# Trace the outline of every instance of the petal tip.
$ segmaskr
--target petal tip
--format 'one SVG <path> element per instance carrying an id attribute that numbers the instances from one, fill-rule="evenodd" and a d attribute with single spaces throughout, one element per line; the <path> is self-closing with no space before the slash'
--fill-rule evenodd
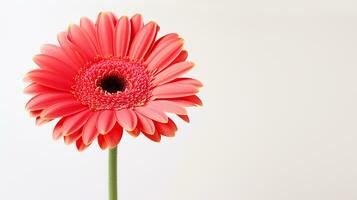
<path id="1" fill-rule="evenodd" d="M 137 13 L 133 15 L 132 18 L 138 18 L 136 17 L 142 18 L 142 15 L 139 13 Z"/>

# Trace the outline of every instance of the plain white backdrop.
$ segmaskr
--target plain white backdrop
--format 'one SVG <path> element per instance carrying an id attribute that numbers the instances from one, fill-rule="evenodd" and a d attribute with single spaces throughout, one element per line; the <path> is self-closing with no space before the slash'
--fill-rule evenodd
<path id="1" fill-rule="evenodd" d="M 302 200 L 353 200 L 357 199 L 357 86 L 357 5 L 355 1 L 309 0 L 294 1 L 276 0 L 269 1 L 259 0 L 248 1 L 230 0 L 210 1 L 174 0 L 133 0 L 129 1 L 89 0 L 84 1 L 64 0 L 59 1 L 14 0 L 1 2 L 0 57 L 1 72 L 0 81 L 0 200 L 34 199 L 39 200 L 100 200 L 107 199 L 107 152 L 100 150 L 96 143 L 83 153 L 77 152 L 74 146 L 67 146 L 61 141 L 53 141 L 51 135 L 53 123 L 38 128 L 23 108 L 29 96 L 23 94 L 22 89 L 27 85 L 21 81 L 24 74 L 35 67 L 31 57 L 38 53 L 40 45 L 46 43 L 56 43 L 56 34 L 66 29 L 69 23 L 79 23 L 80 16 L 87 16 L 94 20 L 100 11 L 112 11 L 120 16 L 141 13 L 146 21 L 154 20 L 161 26 L 160 35 L 171 32 L 178 32 L 185 40 L 185 47 L 190 53 L 189 59 L 197 64 L 191 75 L 205 83 L 199 95 L 204 100 L 204 107 L 190 109 L 191 124 L 178 122 L 179 130 L 175 138 L 163 138 L 161 143 L 154 143 L 143 137 L 134 138 L 124 135 L 119 148 L 119 193 L 122 200 L 148 199 L 177 200 Z"/>

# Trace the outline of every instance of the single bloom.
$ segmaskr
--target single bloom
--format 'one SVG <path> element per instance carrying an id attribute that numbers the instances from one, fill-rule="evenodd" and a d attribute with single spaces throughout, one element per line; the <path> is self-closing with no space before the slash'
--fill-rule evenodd
<path id="1" fill-rule="evenodd" d="M 141 133 L 150 139 L 157 142 L 161 140 L 161 136 L 173 137 L 178 127 L 166 113 L 172 113 L 189 122 L 186 107 L 202 105 L 201 100 L 196 95 L 202 83 L 195 79 L 181 76 L 192 69 L 194 64 L 186 60 L 188 55 L 187 51 L 183 49 L 183 39 L 175 33 L 168 34 L 156 39 L 160 28 L 155 22 L 144 23 L 141 15 L 137 14 L 130 18 L 124 16 L 117 18 L 112 12 L 101 12 L 94 23 L 86 17 L 81 18 L 80 25 L 73 24 L 69 26 L 68 31 L 59 33 L 57 38 L 60 45 L 46 44 L 41 47 L 41 54 L 34 56 L 33 60 L 39 68 L 26 73 L 25 80 L 31 83 L 25 88 L 25 92 L 34 96 L 26 103 L 26 108 L 35 119 L 38 125 L 43 124 L 55 119 L 59 119 L 53 130 L 53 138 L 58 139 L 63 137 L 66 144 L 76 143 L 77 150 L 82 151 L 97 139 L 99 146 L 103 149 L 116 147 L 121 139 L 124 129 L 131 135 L 136 137 Z"/>

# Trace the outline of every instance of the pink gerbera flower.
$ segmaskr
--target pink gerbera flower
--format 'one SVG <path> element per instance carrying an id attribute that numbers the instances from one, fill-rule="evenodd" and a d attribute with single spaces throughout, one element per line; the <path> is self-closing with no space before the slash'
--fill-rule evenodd
<path id="1" fill-rule="evenodd" d="M 202 84 L 195 79 L 180 77 L 193 68 L 194 64 L 186 60 L 188 51 L 183 50 L 183 40 L 175 33 L 167 34 L 156 40 L 159 27 L 155 22 L 150 22 L 144 25 L 141 15 L 137 14 L 130 19 L 125 16 L 118 19 L 113 13 L 100 13 L 95 24 L 87 18 L 82 18 L 79 25 L 70 25 L 67 32 L 63 32 L 58 35 L 59 46 L 50 44 L 44 45 L 41 49 L 41 54 L 34 56 L 34 61 L 40 68 L 27 73 L 25 80 L 32 82 L 24 91 L 35 96 L 27 103 L 26 108 L 36 119 L 37 124 L 42 124 L 58 118 L 59 119 L 53 131 L 53 138 L 57 139 L 63 137 L 66 144 L 76 143 L 78 150 L 82 151 L 96 140 L 102 149 L 117 147 L 124 129 L 133 136 L 138 136 L 140 132 L 153 141 L 160 141 L 161 135 L 169 137 L 173 136 L 177 128 L 175 124 L 165 113 L 171 113 L 176 114 L 184 120 L 189 121 L 185 107 L 201 105 L 201 100 L 195 95 Z"/>

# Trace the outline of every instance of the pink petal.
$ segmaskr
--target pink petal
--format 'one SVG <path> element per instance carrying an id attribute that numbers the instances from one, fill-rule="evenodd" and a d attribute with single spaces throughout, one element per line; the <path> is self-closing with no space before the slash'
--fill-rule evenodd
<path id="1" fill-rule="evenodd" d="M 165 83 L 169 82 L 180 76 L 184 74 L 193 68 L 194 64 L 195 63 L 189 62 L 182 62 L 171 65 L 164 70 L 157 74 L 154 79 L 153 84 L 157 85 L 161 85 Z"/>
<path id="2" fill-rule="evenodd" d="M 104 139 L 109 148 L 113 148 L 117 146 L 120 141 L 122 137 L 123 132 L 123 128 L 117 124 L 116 124 L 111 131 L 110 130 L 107 134 L 103 135 L 104 137 Z"/>
<path id="3" fill-rule="evenodd" d="M 200 105 L 201 106 L 203 105 L 201 100 L 198 96 L 194 95 L 190 96 L 189 96 L 177 98 L 170 99 L 170 101 L 175 102 L 185 107 Z"/>
<path id="4" fill-rule="evenodd" d="M 136 113 L 136 114 L 138 118 L 139 123 L 140 121 L 140 125 L 141 131 L 147 134 L 152 135 L 155 133 L 155 127 L 153 121 L 142 115 L 138 113 Z"/>
<path id="5" fill-rule="evenodd" d="M 105 140 L 103 135 L 98 135 L 97 140 L 99 145 L 102 150 L 104 150 L 108 148 L 108 145 Z"/>
<path id="6" fill-rule="evenodd" d="M 175 132 L 177 131 L 177 127 L 175 123 L 169 118 L 169 121 L 166 123 L 161 123 L 155 122 L 155 126 L 158 133 L 167 137 L 171 137 L 175 136 Z"/>
<path id="7" fill-rule="evenodd" d="M 142 60 L 146 60 L 145 59 L 152 51 L 155 44 L 155 40 L 159 31 L 160 31 L 160 26 L 157 25 L 156 31 L 154 37 L 154 41 L 151 43 L 149 48 L 142 59 Z"/>
<path id="8" fill-rule="evenodd" d="M 98 39 L 101 49 L 102 52 L 104 56 L 109 56 L 113 55 L 113 39 L 114 25 L 112 22 L 112 20 L 108 14 L 103 12 L 98 15 L 97 29 Z"/>
<path id="9" fill-rule="evenodd" d="M 84 65 L 86 61 L 78 51 L 80 51 L 68 38 L 68 33 L 66 32 L 61 32 L 63 33 L 59 33 L 57 37 L 59 43 L 61 47 L 66 54 L 76 65 L 80 67 Z"/>
<path id="10" fill-rule="evenodd" d="M 178 36 L 177 34 L 173 33 L 169 34 L 168 34 L 162 37 L 155 42 L 153 49 L 150 53 L 146 60 L 145 59 L 145 64 L 149 64 L 164 48 L 171 44 L 181 40 Z"/>
<path id="11" fill-rule="evenodd" d="M 135 36 L 132 43 L 128 54 L 130 58 L 137 60 L 139 60 L 143 58 L 149 49 L 152 43 L 154 42 L 156 33 L 157 33 L 157 24 L 153 22 L 150 22 L 144 26 Z"/>
<path id="12" fill-rule="evenodd" d="M 104 134 L 105 134 L 111 130 L 114 126 L 117 120 L 115 115 L 115 111 L 109 110 L 103 110 L 105 111 L 101 111 L 98 117 L 97 124 L 97 129 L 99 133 Z"/>
<path id="13" fill-rule="evenodd" d="M 88 119 L 91 115 L 91 111 L 87 110 L 84 110 L 73 115 L 66 117 L 64 122 L 62 126 L 62 129 L 64 133 L 64 135 L 70 135 L 82 128 L 86 123 Z"/>
<path id="14" fill-rule="evenodd" d="M 36 117 L 36 125 L 38 125 L 39 126 L 51 121 L 53 120 L 51 119 L 47 119 L 40 117 Z"/>
<path id="15" fill-rule="evenodd" d="M 143 19 L 141 15 L 139 14 L 134 15 L 130 20 L 131 24 L 131 41 L 135 36 L 143 27 Z"/>
<path id="16" fill-rule="evenodd" d="M 131 32 L 131 28 L 129 19 L 125 16 L 124 16 L 120 18 L 117 25 L 115 29 L 115 45 L 114 43 L 115 51 L 115 55 L 123 57 L 126 56 L 129 48 Z"/>
<path id="17" fill-rule="evenodd" d="M 100 55 L 101 54 L 97 38 L 97 35 L 96 28 L 93 22 L 89 19 L 85 17 L 82 17 L 80 21 L 80 26 L 84 32 L 85 31 L 87 33 L 91 41 L 94 45 L 96 49 L 96 53 L 97 51 Z"/>
<path id="18" fill-rule="evenodd" d="M 137 107 L 136 106 L 135 111 L 151 119 L 159 122 L 166 123 L 168 120 L 168 118 L 166 114 L 159 110 L 155 110 L 150 108 L 151 107 L 143 106 L 141 107 Z"/>
<path id="19" fill-rule="evenodd" d="M 130 109 L 124 109 L 116 111 L 116 117 L 119 124 L 124 128 L 129 131 L 131 131 L 135 129 L 137 125 L 137 118 L 134 112 Z"/>
<path id="20" fill-rule="evenodd" d="M 176 115 L 186 122 L 189 123 L 190 121 L 189 117 L 186 115 Z"/>
<path id="21" fill-rule="evenodd" d="M 156 69 L 158 72 L 166 68 L 180 53 L 183 46 L 183 40 L 179 40 L 167 46 L 160 51 L 153 59 L 148 65 L 148 70 L 152 70 Z"/>
<path id="22" fill-rule="evenodd" d="M 41 112 L 41 117 L 49 119 L 53 119 L 55 118 L 68 116 L 79 112 L 88 108 L 79 103 L 75 101 L 69 101 L 67 102 L 55 104 L 45 109 Z"/>
<path id="23" fill-rule="evenodd" d="M 41 47 L 41 52 L 42 54 L 56 58 L 61 61 L 65 63 L 74 70 L 76 70 L 81 66 L 77 66 L 70 58 L 61 47 L 51 44 L 46 44 Z"/>
<path id="24" fill-rule="evenodd" d="M 83 143 L 86 145 L 90 145 L 93 141 L 98 135 L 99 133 L 96 128 L 97 121 L 99 113 L 100 112 L 94 112 L 89 118 L 85 125 L 84 125 L 82 133 L 83 134 L 82 139 L 83 137 Z"/>
<path id="25" fill-rule="evenodd" d="M 173 98 L 185 96 L 188 96 L 196 94 L 198 92 L 198 88 L 194 86 L 186 84 L 170 83 L 168 83 L 157 87 L 153 89 L 152 94 L 154 98 Z"/>
<path id="26" fill-rule="evenodd" d="M 63 136 L 63 131 L 61 129 L 62 125 L 64 121 L 63 118 L 61 120 L 57 122 L 56 126 L 54 128 L 52 136 L 54 137 L 52 138 L 56 140 Z"/>
<path id="27" fill-rule="evenodd" d="M 83 138 L 79 138 L 76 142 L 76 146 L 78 150 L 79 152 L 80 150 L 80 152 L 85 150 L 89 145 L 84 144 L 83 140 L 81 139 Z"/>
<path id="28" fill-rule="evenodd" d="M 106 12 L 106 13 L 109 17 L 111 20 L 113 25 L 116 26 L 118 22 L 118 19 L 116 15 L 112 12 Z"/>
<path id="29" fill-rule="evenodd" d="M 43 93 L 49 93 L 60 92 L 56 90 L 51 88 L 45 87 L 47 86 L 40 85 L 36 83 L 32 83 L 26 87 L 23 92 L 27 94 L 31 94 L 36 95 Z"/>
<path id="30" fill-rule="evenodd" d="M 30 99 L 26 105 L 25 109 L 26 108 L 28 110 L 38 110 L 46 108 L 50 106 L 51 105 L 64 102 L 71 102 L 75 101 L 75 100 L 72 94 L 68 93 L 60 92 L 55 92 L 53 93 L 45 93 L 37 95 Z"/>
<path id="31" fill-rule="evenodd" d="M 140 132 L 139 128 L 137 128 L 132 131 L 127 131 L 131 136 L 136 137 L 140 134 Z"/>
<path id="32" fill-rule="evenodd" d="M 186 60 L 188 56 L 188 52 L 186 50 L 182 50 L 178 56 L 177 56 L 175 60 L 170 63 L 171 65 L 177 63 L 181 62 L 186 61 Z"/>
<path id="33" fill-rule="evenodd" d="M 77 46 L 81 49 L 81 51 L 85 53 L 88 59 L 89 60 L 93 59 L 97 54 L 96 48 L 91 39 L 90 40 L 90 36 L 80 27 L 78 25 L 72 24 L 69 28 L 68 32 L 70 41 L 71 41 Z"/>
<path id="34" fill-rule="evenodd" d="M 179 104 L 168 100 L 156 100 L 154 101 L 150 101 L 147 105 L 147 107 L 153 109 L 151 110 L 155 110 L 159 111 L 172 113 L 176 114 L 180 114 L 184 115 L 188 113 L 187 112 L 186 109 Z"/>
<path id="35" fill-rule="evenodd" d="M 25 80 L 29 80 L 44 86 L 55 89 L 64 91 L 68 91 L 70 90 L 72 85 L 72 81 L 65 79 L 62 76 L 61 78 L 61 74 L 57 74 L 53 72 L 41 69 L 36 69 L 27 73 L 25 77 Z"/>
<path id="36" fill-rule="evenodd" d="M 31 117 L 39 117 L 41 112 L 43 111 L 41 110 L 34 110 L 36 111 L 31 111 L 29 112 Z"/>
<path id="37" fill-rule="evenodd" d="M 79 139 L 82 135 L 82 129 L 83 128 L 79 129 L 73 133 L 69 135 L 65 135 L 64 137 L 64 141 L 67 145 L 71 144 L 75 141 Z"/>
<path id="38" fill-rule="evenodd" d="M 163 36 L 156 40 L 153 47 L 153 51 L 160 49 L 161 51 L 162 47 L 168 46 L 166 45 L 170 44 L 175 41 L 179 40 L 179 35 L 176 33 L 171 33 L 167 34 Z"/>
<path id="39" fill-rule="evenodd" d="M 156 131 L 152 134 L 148 134 L 144 132 L 143 133 L 146 137 L 155 142 L 160 142 L 161 140 L 161 135 Z"/>
<path id="40" fill-rule="evenodd" d="M 186 78 L 182 77 L 183 78 L 177 78 L 170 82 L 171 83 L 183 84 L 187 85 L 191 85 L 196 87 L 199 88 L 203 86 L 203 84 L 199 81 L 195 79 L 190 78 Z"/>

